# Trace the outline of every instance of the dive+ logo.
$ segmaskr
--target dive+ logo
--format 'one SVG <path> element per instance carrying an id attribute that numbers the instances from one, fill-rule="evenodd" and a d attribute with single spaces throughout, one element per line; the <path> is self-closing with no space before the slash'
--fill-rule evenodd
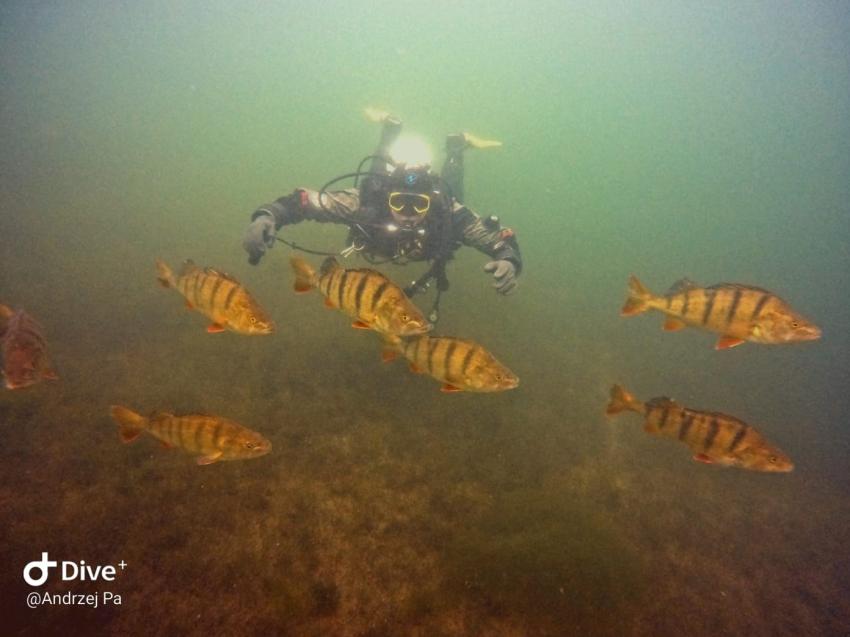
<path id="1" fill-rule="evenodd" d="M 63 581 L 96 581 L 100 579 L 107 581 L 114 581 L 116 576 L 116 567 L 111 565 L 103 566 L 95 566 L 87 565 L 84 559 L 78 563 L 73 561 L 61 561 L 61 577 Z M 48 552 L 42 552 L 41 559 L 29 562 L 23 569 L 23 577 L 27 584 L 34 587 L 42 586 L 47 580 L 51 569 L 60 565 L 56 560 L 50 560 Z M 123 560 L 117 565 L 123 571 L 127 564 Z M 35 571 L 38 575 L 34 576 Z"/>

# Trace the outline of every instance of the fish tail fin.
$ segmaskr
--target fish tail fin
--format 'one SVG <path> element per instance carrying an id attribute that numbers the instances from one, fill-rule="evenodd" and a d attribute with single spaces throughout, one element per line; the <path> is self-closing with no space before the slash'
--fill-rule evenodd
<path id="1" fill-rule="evenodd" d="M 317 283 L 317 277 L 316 272 L 308 262 L 298 257 L 291 257 L 290 262 L 296 277 L 295 279 L 294 288 L 297 293 L 309 292 Z"/>
<path id="2" fill-rule="evenodd" d="M 606 409 L 606 415 L 611 416 L 618 414 L 625 410 L 640 411 L 640 402 L 630 393 L 618 384 L 611 386 L 610 395 L 610 401 Z"/>
<path id="3" fill-rule="evenodd" d="M 110 414 L 115 421 L 119 424 L 119 435 L 123 443 L 129 443 L 133 441 L 143 432 L 147 425 L 148 419 L 133 411 L 125 407 L 118 405 L 114 405 L 110 407 Z"/>
<path id="4" fill-rule="evenodd" d="M 162 261 L 158 259 L 156 260 L 157 274 L 157 279 L 162 286 L 166 288 L 175 286 L 175 281 L 174 274 L 169 266 Z"/>
<path id="5" fill-rule="evenodd" d="M 651 292 L 638 280 L 636 276 L 631 275 L 628 282 L 628 297 L 621 310 L 621 316 L 632 316 L 643 312 L 649 309 L 649 302 L 653 296 Z"/>

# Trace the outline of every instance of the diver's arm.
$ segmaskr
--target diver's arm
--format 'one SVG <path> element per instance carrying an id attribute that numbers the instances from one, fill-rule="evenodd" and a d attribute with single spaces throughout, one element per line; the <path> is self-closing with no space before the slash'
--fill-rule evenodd
<path id="1" fill-rule="evenodd" d="M 522 269 L 522 259 L 518 243 L 513 230 L 509 228 L 501 226 L 497 218 L 493 217 L 483 219 L 477 214 L 466 207 L 456 203 L 452 211 L 453 233 L 464 245 L 470 246 L 489 256 L 494 260 L 506 260 L 514 264 L 517 276 Z"/>
<path id="2" fill-rule="evenodd" d="M 318 191 L 307 189 L 297 189 L 293 193 L 279 198 L 273 202 L 259 207 L 251 216 L 252 221 L 262 215 L 270 215 L 274 220 L 276 229 L 306 220 L 335 223 L 349 223 L 353 215 L 359 207 L 359 196 L 356 189 L 352 189 L 323 193 L 320 206 Z"/>

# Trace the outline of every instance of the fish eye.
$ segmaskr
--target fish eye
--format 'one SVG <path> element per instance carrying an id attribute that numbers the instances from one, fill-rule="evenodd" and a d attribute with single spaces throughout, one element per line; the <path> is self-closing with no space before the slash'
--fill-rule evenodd
<path id="1" fill-rule="evenodd" d="M 792 328 L 797 328 L 799 327 L 799 323 L 796 321 L 792 321 L 791 326 L 792 324 Z"/>
<path id="2" fill-rule="evenodd" d="M 768 457 L 768 459 L 770 463 L 775 464 L 778 460 L 777 456 L 773 455 Z"/>
<path id="3" fill-rule="evenodd" d="M 248 449 L 252 449 L 255 446 L 253 442 L 248 441 L 248 442 L 245 443 L 245 447 Z"/>
<path id="4" fill-rule="evenodd" d="M 401 316 L 401 320 L 405 322 L 406 322 L 409 320 L 409 316 L 407 313 L 403 313 Z"/>
<path id="5" fill-rule="evenodd" d="M 254 316 L 252 316 L 250 317 L 250 321 L 252 324 L 256 324 L 257 320 L 258 319 Z"/>

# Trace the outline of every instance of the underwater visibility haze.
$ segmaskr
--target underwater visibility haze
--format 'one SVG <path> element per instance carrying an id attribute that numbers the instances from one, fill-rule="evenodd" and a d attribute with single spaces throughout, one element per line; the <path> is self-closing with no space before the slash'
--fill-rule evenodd
<path id="1" fill-rule="evenodd" d="M 396 2 L 80 2 L 0 4 L 0 342 L 5 384 L 0 390 L 0 633 L 11 635 L 716 635 L 850 635 L 850 399 L 850 8 L 843 2 Z M 465 205 L 513 230 L 523 261 L 516 291 L 497 295 L 488 256 L 464 245 L 450 262 L 437 324 L 429 332 L 414 307 L 381 323 L 363 304 L 422 275 L 425 263 L 371 265 L 355 254 L 322 269 L 323 258 L 278 243 L 254 266 L 241 245 L 254 210 L 299 187 L 319 189 L 375 151 L 381 127 L 363 115 L 368 108 L 388 111 L 429 145 L 439 170 L 446 135 L 463 131 L 503 145 L 465 150 Z M 277 236 L 312 250 L 337 253 L 347 245 L 345 226 L 307 222 L 282 228 Z M 59 564 L 36 586 L 23 577 L 44 552 Z M 436 294 L 433 288 L 411 300 L 427 318 Z"/>

